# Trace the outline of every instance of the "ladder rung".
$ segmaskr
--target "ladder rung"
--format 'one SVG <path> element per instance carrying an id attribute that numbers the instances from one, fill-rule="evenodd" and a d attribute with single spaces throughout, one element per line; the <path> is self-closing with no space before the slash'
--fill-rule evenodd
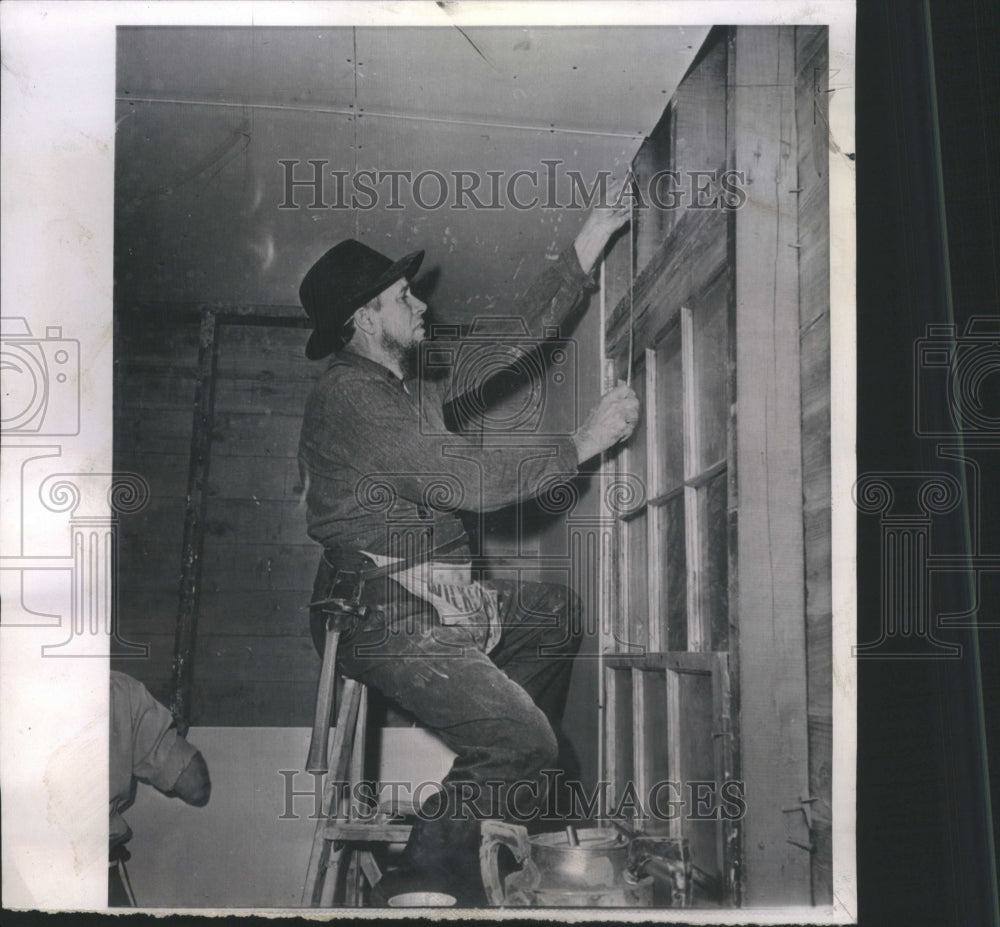
<path id="1" fill-rule="evenodd" d="M 397 799 L 394 801 L 388 799 L 378 803 L 378 814 L 390 817 L 400 817 L 411 816 L 417 814 L 418 808 L 411 799 Z"/>
<path id="2" fill-rule="evenodd" d="M 411 824 L 398 824 L 334 821 L 328 823 L 325 830 L 325 839 L 332 840 L 370 842 L 406 842 L 411 832 Z"/>

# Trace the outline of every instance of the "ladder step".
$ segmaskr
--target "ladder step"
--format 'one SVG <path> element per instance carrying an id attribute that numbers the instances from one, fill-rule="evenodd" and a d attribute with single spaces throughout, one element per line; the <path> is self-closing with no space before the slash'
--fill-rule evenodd
<path id="1" fill-rule="evenodd" d="M 418 806 L 410 799 L 396 799 L 395 801 L 388 799 L 378 803 L 378 814 L 390 817 L 399 817 L 412 816 L 418 813 Z"/>
<path id="2" fill-rule="evenodd" d="M 397 824 L 333 821 L 326 824 L 324 837 L 328 840 L 370 842 L 379 842 L 404 843 L 408 840 L 412 827 L 408 824 Z"/>

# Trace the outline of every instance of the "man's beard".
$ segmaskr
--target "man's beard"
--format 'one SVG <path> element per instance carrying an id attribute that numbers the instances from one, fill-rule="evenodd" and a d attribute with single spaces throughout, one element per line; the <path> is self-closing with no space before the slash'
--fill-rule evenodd
<path id="1" fill-rule="evenodd" d="M 386 353 L 395 360 L 405 380 L 417 376 L 419 356 L 419 342 L 414 340 L 404 344 L 392 336 L 383 332 L 381 336 L 381 346 Z"/>

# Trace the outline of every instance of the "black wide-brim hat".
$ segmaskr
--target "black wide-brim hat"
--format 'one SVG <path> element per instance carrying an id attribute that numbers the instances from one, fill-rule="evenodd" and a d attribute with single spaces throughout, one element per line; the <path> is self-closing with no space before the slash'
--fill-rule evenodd
<path id="1" fill-rule="evenodd" d="M 425 254 L 423 250 L 413 251 L 397 261 L 393 261 L 372 248 L 354 239 L 346 239 L 327 251 L 308 271 L 299 288 L 300 301 L 315 328 L 306 345 L 305 354 L 311 360 L 321 359 L 345 345 L 344 326 L 353 313 L 404 276 L 408 281 L 417 271 Z"/>

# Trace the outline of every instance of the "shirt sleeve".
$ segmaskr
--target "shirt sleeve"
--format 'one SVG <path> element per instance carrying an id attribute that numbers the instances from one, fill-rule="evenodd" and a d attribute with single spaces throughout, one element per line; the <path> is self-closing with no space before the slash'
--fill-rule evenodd
<path id="1" fill-rule="evenodd" d="M 535 279 L 528 289 L 516 302 L 510 315 L 523 323 L 523 331 L 528 336 L 505 341 L 500 338 L 478 348 L 488 352 L 490 363 L 480 365 L 484 375 L 478 378 L 472 376 L 451 383 L 445 396 L 446 402 L 454 402 L 462 395 L 473 390 L 482 391 L 486 383 L 490 380 L 490 396 L 499 397 L 504 391 L 503 379 L 495 376 L 505 367 L 511 367 L 538 342 L 554 337 L 564 337 L 579 318 L 586 303 L 585 295 L 596 286 L 593 276 L 585 273 L 581 267 L 574 247 L 570 246 Z"/>
<path id="2" fill-rule="evenodd" d="M 180 775 L 197 751 L 174 728 L 172 715 L 165 707 L 155 700 L 145 687 L 138 686 L 133 689 L 132 706 L 133 775 L 163 792 L 171 791 Z"/>
<path id="3" fill-rule="evenodd" d="M 578 462 L 574 441 L 564 436 L 506 436 L 503 444 L 483 445 L 478 439 L 434 427 L 388 382 L 367 382 L 364 389 L 342 391 L 331 405 L 330 414 L 346 416 L 352 423 L 352 444 L 357 460 L 355 496 L 361 505 L 385 505 L 387 492 L 435 511 L 490 511 L 537 496 L 554 478 L 575 476 Z M 437 401 L 436 395 L 425 401 Z"/>

